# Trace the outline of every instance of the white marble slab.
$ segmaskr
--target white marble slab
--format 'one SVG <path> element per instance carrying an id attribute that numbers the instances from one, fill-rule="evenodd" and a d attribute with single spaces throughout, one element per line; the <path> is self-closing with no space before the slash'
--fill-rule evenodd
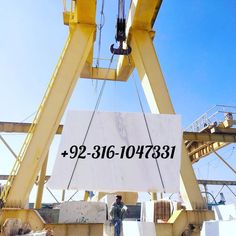
<path id="1" fill-rule="evenodd" d="M 71 201 L 73 202 L 68 202 L 62 203 L 60 210 L 59 217 L 59 223 L 104 223 L 106 220 L 107 211 L 107 207 L 105 203 L 101 202 L 96 202 L 76 201 Z"/>
<path id="2" fill-rule="evenodd" d="M 227 221 L 207 221 L 203 223 L 203 225 L 200 236 L 235 236 L 236 234 L 236 220 L 231 220 Z"/>
<path id="3" fill-rule="evenodd" d="M 218 220 L 229 220 L 236 219 L 236 204 L 230 204 L 226 205 L 223 205 L 213 206 L 213 209 L 215 213 L 215 219 Z"/>
<path id="4" fill-rule="evenodd" d="M 155 192 L 159 191 L 174 192 L 179 192 L 179 180 L 180 162 L 182 146 L 182 131 L 181 127 L 180 116 L 163 114 L 159 115 L 153 114 L 146 114 L 146 118 L 150 133 L 149 133 L 142 113 L 101 112 L 96 112 L 88 132 L 87 132 L 90 119 L 91 121 L 92 112 L 87 112 L 69 111 L 64 126 L 60 144 L 52 175 L 47 184 L 51 189 L 73 189 L 106 192 L 115 192 L 119 191 L 136 192 Z"/>
<path id="5" fill-rule="evenodd" d="M 157 235 L 156 232 L 155 224 L 150 222 L 146 222 L 128 221 L 123 221 L 123 236 L 155 236 Z"/>

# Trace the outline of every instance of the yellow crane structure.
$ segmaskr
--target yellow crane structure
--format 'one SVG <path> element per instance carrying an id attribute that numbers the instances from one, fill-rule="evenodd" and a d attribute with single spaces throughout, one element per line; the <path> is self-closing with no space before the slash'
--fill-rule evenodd
<path id="1" fill-rule="evenodd" d="M 136 68 L 145 94 L 152 113 L 159 114 L 173 114 L 175 113 L 154 47 L 153 40 L 155 33 L 153 30 L 153 26 L 162 3 L 162 0 L 132 0 L 130 6 L 128 15 L 126 28 L 127 42 L 132 48 L 130 59 L 126 56 L 122 55 L 119 57 L 116 69 L 104 68 L 96 68 L 92 66 L 93 53 L 96 30 L 96 0 L 71 0 L 71 12 L 64 11 L 64 24 L 69 26 L 69 34 L 63 50 L 37 113 L 11 172 L 3 190 L 1 196 L 3 207 L 0 212 L 0 224 L 2 225 L 7 218 L 15 217 L 16 218 L 28 219 L 35 230 L 46 226 L 36 214 L 33 210 L 24 209 L 35 181 L 40 173 L 38 197 L 36 203 L 36 208 L 40 206 L 47 163 L 48 152 L 52 141 L 56 133 L 69 100 L 75 87 L 77 81 L 80 77 L 96 79 L 104 79 L 116 81 L 127 81 L 134 68 Z M 175 211 L 167 223 L 156 224 L 158 235 L 181 235 L 189 224 L 200 227 L 203 221 L 215 218 L 213 212 L 206 210 L 206 205 L 202 197 L 184 142 L 183 141 L 180 177 L 181 181 L 180 190 L 181 195 L 186 206 L 186 210 Z M 135 203 L 137 200 L 137 194 L 127 193 L 123 193 L 124 201 L 128 203 Z M 88 226 L 92 227 L 90 233 L 80 235 L 99 235 L 101 225 Z M 66 235 L 62 229 L 57 235 Z M 60 230 L 63 227 L 70 227 L 60 225 Z M 199 236 L 199 229 L 195 234 Z M 155 192 L 152 199 L 156 198 Z"/>

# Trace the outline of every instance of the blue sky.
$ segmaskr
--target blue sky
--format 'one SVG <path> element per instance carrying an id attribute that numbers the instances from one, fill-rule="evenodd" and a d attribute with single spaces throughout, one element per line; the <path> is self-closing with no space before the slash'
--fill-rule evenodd
<path id="1" fill-rule="evenodd" d="M 201 0 L 187 1 L 176 1 L 164 0 L 154 27 L 156 34 L 154 43 L 176 113 L 181 114 L 183 127 L 185 127 L 215 104 L 236 105 L 235 93 L 236 47 L 236 4 L 235 0 L 221 1 L 205 1 Z M 20 122 L 37 110 L 49 81 L 50 77 L 59 57 L 68 33 L 68 27 L 63 25 L 62 13 L 63 9 L 62 1 L 48 1 L 44 0 L 32 2 L 28 0 L 20 1 L 13 0 L 1 2 L 0 14 L 1 18 L 0 25 L 1 30 L 0 45 L 0 80 L 1 84 L 0 105 L 0 120 Z M 130 81 L 126 83 L 107 83 L 106 88 L 100 106 L 100 110 L 135 111 L 141 111 L 133 85 Z M 89 80 L 79 80 L 68 108 L 73 109 L 93 109 L 100 86 L 100 81 L 96 90 L 96 83 Z M 217 160 L 211 155 L 194 166 L 198 178 L 221 179 L 236 179 L 234 175 Z M 102 37 L 102 58 L 110 58 L 109 46 L 114 43 L 115 27 L 115 18 L 117 14 L 116 1 L 105 1 L 105 24 Z M 0 144 L 0 174 L 8 174 L 13 164 L 13 158 L 2 144 Z M 3 134 L 3 136 L 17 153 L 22 143 L 24 135 Z M 231 146 L 219 152 L 236 168 L 235 153 Z M 59 138 L 57 137 L 52 147 L 48 170 L 50 174 Z M 139 89 L 147 112 L 148 108 L 140 86 Z M 226 191 L 229 202 L 235 201 L 235 198 Z M 101 0 L 96 4 L 100 12 Z M 214 187 L 211 191 L 216 192 L 219 188 Z M 31 117 L 25 121 L 31 121 L 33 117 Z"/>

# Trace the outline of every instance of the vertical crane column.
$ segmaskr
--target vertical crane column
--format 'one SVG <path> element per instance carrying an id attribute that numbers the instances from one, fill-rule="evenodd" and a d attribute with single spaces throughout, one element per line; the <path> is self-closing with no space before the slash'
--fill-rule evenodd
<path id="1" fill-rule="evenodd" d="M 152 113 L 173 114 L 175 113 L 161 70 L 156 53 L 154 48 L 153 43 L 148 31 L 144 30 L 137 30 L 133 29 L 131 33 L 131 38 L 132 56 L 135 66 L 136 67 L 149 105 Z M 204 202 L 197 182 L 195 176 L 190 160 L 188 156 L 183 142 L 182 152 L 181 167 L 181 185 L 180 189 L 181 195 L 183 199 L 186 204 L 187 209 L 203 208 Z"/>

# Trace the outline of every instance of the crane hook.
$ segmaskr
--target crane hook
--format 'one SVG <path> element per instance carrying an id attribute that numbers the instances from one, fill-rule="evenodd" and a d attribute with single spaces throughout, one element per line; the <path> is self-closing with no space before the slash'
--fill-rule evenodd
<path id="1" fill-rule="evenodd" d="M 110 50 L 112 54 L 121 55 L 128 55 L 130 54 L 132 50 L 130 46 L 128 44 L 126 49 L 123 48 L 123 44 L 126 39 L 126 20 L 124 16 L 124 6 L 124 2 L 120 0 L 119 1 L 119 9 L 117 21 L 116 28 L 116 37 L 115 35 L 116 42 L 119 42 L 119 46 L 118 48 L 114 48 L 114 44 L 113 43 L 110 47 Z M 119 12 L 122 11 L 123 11 L 123 12 Z"/>
<path id="2" fill-rule="evenodd" d="M 127 49 L 124 49 L 123 46 L 123 42 L 120 42 L 120 44 L 118 48 L 114 48 L 114 44 L 113 43 L 110 47 L 110 50 L 112 54 L 121 55 L 128 55 L 130 54 L 132 50 L 130 46 L 128 44 Z"/>

